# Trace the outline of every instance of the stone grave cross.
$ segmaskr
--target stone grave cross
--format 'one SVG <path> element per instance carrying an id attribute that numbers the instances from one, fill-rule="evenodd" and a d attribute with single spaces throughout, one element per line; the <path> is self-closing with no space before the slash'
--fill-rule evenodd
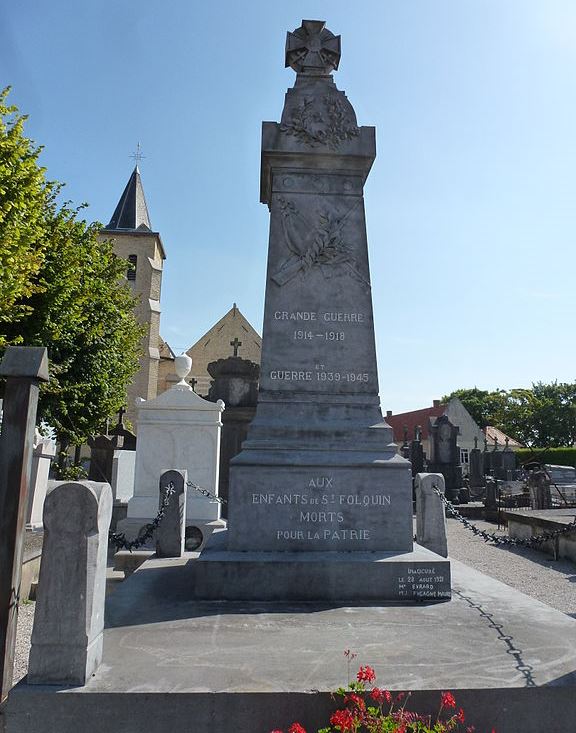
<path id="1" fill-rule="evenodd" d="M 238 355 L 238 351 L 240 346 L 242 346 L 242 343 L 236 336 L 233 341 L 230 342 L 230 344 L 233 348 L 234 350 L 234 354 L 233 354 L 236 358 Z"/>

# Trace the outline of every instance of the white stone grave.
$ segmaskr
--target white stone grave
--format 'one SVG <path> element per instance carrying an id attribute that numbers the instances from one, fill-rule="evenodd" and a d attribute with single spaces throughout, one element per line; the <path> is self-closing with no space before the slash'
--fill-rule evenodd
<path id="1" fill-rule="evenodd" d="M 221 415 L 225 407 L 222 399 L 215 403 L 205 400 L 196 394 L 185 380 L 191 368 L 192 359 L 184 354 L 175 359 L 175 369 L 180 381 L 155 399 L 137 401 L 138 421 L 138 437 L 136 451 L 134 494 L 128 503 L 127 518 L 118 523 L 118 530 L 134 537 L 143 526 L 157 515 L 159 504 L 159 479 L 164 472 L 171 469 L 186 470 L 190 481 L 217 496 L 218 492 Z M 220 503 L 203 496 L 189 485 L 186 500 L 186 527 L 197 527 L 205 540 L 217 528 L 225 527 L 225 522 L 221 518 Z"/>
<path id="2" fill-rule="evenodd" d="M 43 437 L 36 428 L 33 452 L 32 467 L 30 479 L 28 504 L 27 511 L 26 528 L 35 530 L 43 528 L 43 508 L 48 486 L 48 480 L 51 461 L 56 453 L 56 441 L 49 437 Z"/>
<path id="3" fill-rule="evenodd" d="M 135 450 L 115 450 L 113 458 L 111 484 L 115 503 L 126 504 L 132 497 L 134 493 L 135 466 L 136 456 Z"/>

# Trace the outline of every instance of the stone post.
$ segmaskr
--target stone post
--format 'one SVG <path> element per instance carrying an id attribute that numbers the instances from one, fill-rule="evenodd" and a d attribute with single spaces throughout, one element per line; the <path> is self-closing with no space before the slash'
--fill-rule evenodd
<path id="1" fill-rule="evenodd" d="M 172 484 L 175 491 L 171 496 L 163 518 L 160 523 L 156 532 L 156 556 L 161 557 L 181 557 L 184 551 L 186 506 L 186 494 L 187 470 L 169 470 L 162 473 L 159 488 L 160 493 L 159 504 L 161 504 L 166 494 L 167 487 Z"/>
<path id="2" fill-rule="evenodd" d="M 44 506 L 44 524 L 45 532 L 28 673 L 28 684 L 84 685 L 100 664 L 102 657 L 108 535 L 112 509 L 112 492 L 108 483 L 82 482 L 55 482 L 49 491 Z"/>
<path id="3" fill-rule="evenodd" d="M 47 350 L 43 347 L 21 347 L 9 346 L 6 351 L 0 367 L 0 376 L 6 379 L 3 407 L 3 420 L 0 438 L 0 703 L 4 700 L 12 684 L 15 636 L 16 632 L 24 534 L 31 469 L 37 406 L 40 382 L 49 380 Z"/>
<path id="4" fill-rule="evenodd" d="M 416 539 L 417 543 L 444 557 L 448 557 L 445 510 L 442 502 L 433 489 L 435 486 L 444 496 L 445 490 L 445 481 L 443 475 L 438 473 L 419 473 L 416 477 L 416 510 L 417 520 Z"/>

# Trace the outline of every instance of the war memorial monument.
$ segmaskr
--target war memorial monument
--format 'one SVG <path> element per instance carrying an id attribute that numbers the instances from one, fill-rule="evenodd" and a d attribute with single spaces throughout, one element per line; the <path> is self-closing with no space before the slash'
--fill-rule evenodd
<path id="1" fill-rule="evenodd" d="M 271 210 L 260 384 L 256 414 L 241 452 L 231 463 L 228 529 L 215 534 L 200 557 L 193 586 L 195 597 L 266 600 L 391 600 L 444 599 L 450 597 L 450 561 L 413 545 L 411 463 L 398 455 L 391 428 L 383 420 L 380 407 L 363 188 L 376 154 L 374 127 L 359 127 L 354 110 L 343 91 L 338 90 L 331 76 L 340 61 L 340 37 L 332 34 L 322 21 L 306 21 L 287 37 L 286 62 L 296 73 L 296 83 L 287 93 L 280 123 L 264 122 L 262 131 L 261 200 Z"/>

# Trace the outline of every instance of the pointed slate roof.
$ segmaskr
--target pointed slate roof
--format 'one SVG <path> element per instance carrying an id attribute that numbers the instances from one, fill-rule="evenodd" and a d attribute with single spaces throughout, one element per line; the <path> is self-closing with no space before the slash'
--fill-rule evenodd
<path id="1" fill-rule="evenodd" d="M 145 230 L 152 231 L 140 173 L 137 165 L 130 178 L 118 203 L 110 221 L 106 228 L 108 230 Z"/>

